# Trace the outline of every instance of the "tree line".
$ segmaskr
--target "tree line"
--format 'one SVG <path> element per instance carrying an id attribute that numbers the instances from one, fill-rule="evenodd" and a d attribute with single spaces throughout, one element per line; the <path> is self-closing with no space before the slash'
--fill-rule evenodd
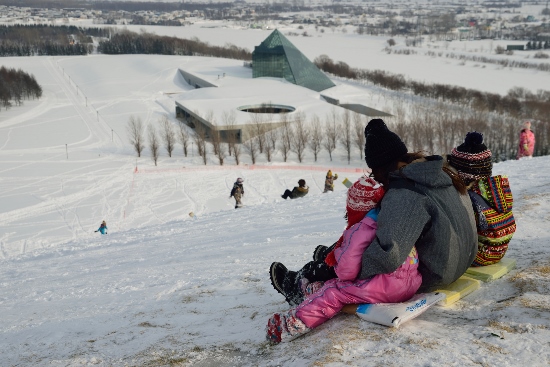
<path id="1" fill-rule="evenodd" d="M 72 26 L 30 25 L 14 25 L 6 26 L 0 26 L 0 57 L 15 56 L 66 55 L 86 55 L 92 52 L 92 36 L 103 37 L 108 36 L 111 30 L 106 28 L 84 28 Z"/>
<path id="2" fill-rule="evenodd" d="M 0 107 L 7 109 L 12 106 L 12 102 L 14 102 L 18 105 L 21 105 L 23 100 L 33 98 L 40 98 L 42 94 L 42 89 L 33 76 L 19 69 L 19 70 L 2 66 L 0 69 Z"/>
<path id="3" fill-rule="evenodd" d="M 60 9 L 75 8 L 109 11 L 157 11 L 168 12 L 180 10 L 189 10 L 187 11 L 200 10 L 206 8 L 212 8 L 231 7 L 233 3 L 216 3 L 206 2 L 202 3 L 184 2 L 170 2 L 166 1 L 162 2 L 154 1 L 98 1 L 76 0 L 3 0 L 1 5 L 19 7 L 46 8 Z"/>
<path id="4" fill-rule="evenodd" d="M 111 54 L 150 54 L 173 55 L 200 56 L 208 56 L 244 60 L 251 60 L 251 53 L 246 49 L 231 45 L 223 47 L 210 45 L 197 39 L 189 40 L 175 37 L 163 36 L 147 33 L 138 33 L 127 31 L 123 31 L 115 34 L 108 39 L 100 42 L 98 48 L 98 53 Z"/>
<path id="5" fill-rule="evenodd" d="M 325 72 L 344 78 L 365 81 L 391 90 L 407 92 L 417 96 L 472 107 L 477 109 L 500 113 L 519 118 L 533 118 L 543 120 L 550 114 L 550 91 L 540 91 L 536 94 L 527 94 L 522 100 L 512 93 L 502 96 L 496 93 L 484 92 L 459 86 L 438 83 L 430 84 L 409 79 L 401 74 L 395 74 L 380 70 L 369 70 L 352 68 L 344 62 L 335 62 L 325 55 L 321 55 L 314 60 L 315 65 Z"/>
<path id="6" fill-rule="evenodd" d="M 291 117 L 286 113 L 268 115 L 251 113 L 249 122 L 242 132 L 236 129 L 236 116 L 234 111 L 225 111 L 217 122 L 212 111 L 204 112 L 203 119 L 212 123 L 213 128 L 205 127 L 196 117 L 190 116 L 173 123 L 168 116 L 163 116 L 155 123 L 145 125 L 139 117 L 130 116 L 127 127 L 130 143 L 139 158 L 147 148 L 156 166 L 163 148 L 171 158 L 177 144 L 181 145 L 183 155 L 187 158 L 191 147 L 196 147 L 196 152 L 205 166 L 210 160 L 224 166 L 230 156 L 236 165 L 243 163 L 243 157 L 253 165 L 262 157 L 268 162 L 279 159 L 285 162 L 295 157 L 302 164 L 307 158 L 316 162 L 321 153 L 326 153 L 331 160 L 345 160 L 350 164 L 353 156 L 362 162 L 365 142 L 364 129 L 370 117 L 344 109 L 339 111 L 335 107 L 325 116 L 295 114 Z M 400 136 L 410 151 L 423 151 L 429 154 L 449 154 L 453 148 L 461 144 L 469 131 L 478 131 L 484 135 L 484 142 L 492 152 L 494 162 L 516 158 L 519 136 L 522 120 L 489 111 L 463 107 L 442 102 L 422 103 L 402 100 L 394 103 L 394 117 L 385 118 L 387 125 Z M 548 121 L 531 120 L 536 135 L 535 156 L 550 154 L 550 125 Z M 248 140 L 240 141 L 242 135 L 250 136 Z M 194 111 L 195 116 L 200 116 L 200 112 Z M 217 130 L 218 126 L 223 126 L 223 130 Z M 275 115 L 275 124 L 271 121 Z"/>
<path id="7" fill-rule="evenodd" d="M 84 28 L 72 26 L 24 25 L 14 25 L 12 26 L 0 26 L 0 56 L 71 55 L 87 55 L 93 51 L 92 42 L 92 37 L 101 37 L 106 38 L 99 42 L 98 53 L 111 54 L 148 54 L 171 55 L 207 56 L 245 60 L 251 60 L 251 54 L 247 49 L 238 47 L 230 44 L 223 47 L 210 45 L 197 39 L 188 40 L 175 37 L 160 36 L 144 32 L 139 34 L 134 32 L 124 30 L 120 31 L 110 28 Z"/>

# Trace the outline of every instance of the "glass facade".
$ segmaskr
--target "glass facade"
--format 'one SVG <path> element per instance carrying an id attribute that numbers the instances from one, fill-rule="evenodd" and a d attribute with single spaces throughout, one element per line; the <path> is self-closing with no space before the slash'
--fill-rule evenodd
<path id="1" fill-rule="evenodd" d="M 272 77 L 283 78 L 290 82 L 318 92 L 329 88 L 335 86 L 333 82 L 322 72 L 285 37 L 278 30 L 274 30 L 259 46 L 256 46 L 252 54 L 253 77 Z"/>

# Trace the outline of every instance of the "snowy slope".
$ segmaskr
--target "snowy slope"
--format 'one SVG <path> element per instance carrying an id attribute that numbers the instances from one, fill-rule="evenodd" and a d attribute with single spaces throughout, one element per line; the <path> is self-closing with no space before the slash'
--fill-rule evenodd
<path id="1" fill-rule="evenodd" d="M 272 261 L 281 261 L 294 270 L 310 258 L 316 244 L 332 245 L 344 227 L 345 186 L 337 182 L 334 193 L 322 194 L 325 171 L 330 168 L 342 178 L 356 179 L 367 167 L 356 152 L 348 166 L 342 149 L 337 151 L 332 162 L 325 151 L 315 163 L 310 152 L 301 166 L 293 156 L 287 164 L 278 155 L 273 164 L 260 160 L 261 169 L 252 169 L 248 156 L 243 156 L 244 165 L 237 166 L 229 158 L 223 168 L 210 161 L 205 168 L 195 154 L 184 158 L 180 148 L 171 159 L 163 152 L 156 168 L 147 153 L 136 160 L 126 139 L 125 125 L 132 113 L 149 123 L 153 123 L 164 113 L 173 109 L 173 92 L 185 92 L 186 88 L 175 76 L 183 58 L 158 56 L 91 56 L 87 58 L 7 58 L 0 60 L 6 67 L 17 67 L 34 74 L 44 89 L 44 97 L 0 113 L 0 331 L 0 366 L 286 366 L 457 365 L 542 366 L 550 364 L 550 296 L 548 234 L 550 190 L 549 157 L 498 163 L 493 173 L 509 175 L 515 199 L 514 210 L 518 226 L 508 254 L 518 260 L 517 270 L 447 309 L 436 307 L 397 330 L 374 325 L 353 316 L 340 316 L 288 345 L 270 346 L 264 342 L 264 327 L 271 313 L 287 309 L 283 299 L 270 286 L 267 270 Z M 284 201 L 279 197 L 286 188 L 292 188 L 301 177 L 310 185 L 310 194 L 302 200 Z M 244 209 L 234 210 L 229 191 L 236 177 L 245 178 Z M 105 237 L 93 232 L 105 218 L 110 232 Z M 188 214 L 191 210 L 198 215 L 194 221 Z"/>
<path id="2" fill-rule="evenodd" d="M 515 210 L 518 228 L 508 254 L 517 259 L 519 271 L 484 286 L 480 290 L 449 308 L 434 307 L 418 318 L 396 330 L 372 324 L 352 316 L 339 316 L 308 335 L 285 345 L 269 346 L 264 343 L 264 327 L 270 314 L 287 308 L 283 298 L 272 289 L 266 272 L 271 261 L 281 261 L 294 269 L 309 260 L 316 244 L 330 245 L 339 235 L 344 226 L 345 191 L 339 190 L 331 194 L 313 193 L 299 200 L 250 205 L 242 209 L 205 214 L 195 220 L 177 221 L 114 232 L 106 236 L 72 240 L 60 246 L 36 250 L 2 261 L 2 310 L 1 365 L 105 365 L 169 365 L 166 361 L 179 362 L 183 365 L 301 366 L 314 364 L 339 366 L 402 365 L 492 365 L 515 366 L 526 361 L 532 366 L 543 366 L 549 362 L 549 297 L 547 233 L 550 177 L 539 168 L 550 166 L 550 159 L 544 157 L 521 162 L 513 161 L 495 165 L 495 173 L 508 173 L 516 200 Z M 255 191 L 262 186 L 254 183 L 255 173 L 251 173 L 246 186 Z"/>

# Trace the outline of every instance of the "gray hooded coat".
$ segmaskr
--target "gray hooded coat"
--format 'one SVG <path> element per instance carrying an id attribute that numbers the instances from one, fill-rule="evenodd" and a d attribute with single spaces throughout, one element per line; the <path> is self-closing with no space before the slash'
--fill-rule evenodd
<path id="1" fill-rule="evenodd" d="M 422 276 L 422 284 L 418 292 L 432 291 L 447 285 L 459 278 L 471 264 L 477 252 L 477 236 L 475 220 L 471 203 L 468 195 L 460 195 L 453 185 L 451 179 L 442 169 L 444 162 L 441 156 L 430 156 L 424 161 L 410 164 L 390 174 L 389 188 L 381 202 L 381 208 L 378 218 L 378 226 L 376 237 L 363 254 L 360 279 L 366 279 L 377 274 L 394 272 L 404 261 L 414 245 L 417 249 L 419 257 L 419 270 Z"/>

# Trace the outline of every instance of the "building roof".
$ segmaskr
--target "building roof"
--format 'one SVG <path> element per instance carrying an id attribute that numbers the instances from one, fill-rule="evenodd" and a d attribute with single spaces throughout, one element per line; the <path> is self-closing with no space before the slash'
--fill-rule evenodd
<path id="1" fill-rule="evenodd" d="M 283 78 L 294 84 L 299 85 L 318 92 L 336 86 L 333 82 L 304 55 L 278 30 L 274 30 L 260 45 L 255 47 L 252 55 L 253 63 L 253 77 L 274 77 Z"/>

